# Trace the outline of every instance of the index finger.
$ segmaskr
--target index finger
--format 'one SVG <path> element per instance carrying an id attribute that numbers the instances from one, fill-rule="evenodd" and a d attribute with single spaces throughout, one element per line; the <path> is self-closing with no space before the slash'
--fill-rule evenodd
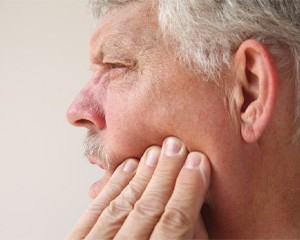
<path id="1" fill-rule="evenodd" d="M 96 199 L 92 202 L 88 208 L 80 218 L 71 231 L 67 236 L 66 239 L 84 239 L 88 234 L 91 230 L 97 221 L 102 212 L 109 204 L 112 200 L 116 198 L 130 181 L 133 177 L 135 173 L 135 169 L 137 168 L 138 162 L 136 159 L 128 159 L 118 167 L 104 188 L 99 194 Z"/>

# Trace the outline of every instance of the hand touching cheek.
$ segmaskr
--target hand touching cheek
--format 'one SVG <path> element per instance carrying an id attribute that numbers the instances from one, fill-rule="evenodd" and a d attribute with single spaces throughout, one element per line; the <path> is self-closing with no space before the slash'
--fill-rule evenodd
<path id="1" fill-rule="evenodd" d="M 159 239 L 178 239 L 207 238 L 207 233 L 201 218 L 200 212 L 210 180 L 210 165 L 208 159 L 203 154 L 196 152 L 188 153 L 184 144 L 178 138 L 170 137 L 164 141 L 162 148 L 155 146 L 148 148 L 145 152 L 139 163 L 134 159 L 129 159 L 119 166 L 106 185 L 95 200 L 94 200 L 67 237 L 67 239 Z"/>

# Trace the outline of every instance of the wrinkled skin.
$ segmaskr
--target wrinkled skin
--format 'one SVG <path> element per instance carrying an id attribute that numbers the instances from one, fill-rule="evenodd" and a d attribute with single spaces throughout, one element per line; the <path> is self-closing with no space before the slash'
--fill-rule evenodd
<path id="1" fill-rule="evenodd" d="M 280 170 L 278 163 L 280 159 L 287 157 L 286 152 L 290 152 L 290 159 L 300 157 L 299 151 L 283 145 L 274 136 L 286 127 L 284 119 L 279 122 L 271 118 L 275 104 L 277 84 L 275 69 L 266 50 L 254 41 L 249 41 L 242 45 L 235 55 L 233 67 L 226 73 L 218 86 L 211 82 L 205 82 L 182 64 L 174 55 L 174 46 L 165 44 L 160 37 L 155 12 L 145 3 L 129 5 L 111 12 L 104 17 L 91 38 L 90 53 L 93 75 L 89 82 L 76 98 L 68 111 L 68 120 L 74 125 L 88 128 L 103 147 L 102 151 L 106 157 L 102 158 L 94 154 L 89 156 L 106 170 L 106 175 L 92 191 L 91 195 L 95 200 L 68 236 L 69 239 L 88 238 L 154 239 L 191 238 L 223 237 L 232 238 L 273 236 L 273 229 L 280 229 L 277 224 L 270 223 L 272 208 L 264 208 L 260 218 L 253 209 L 261 209 L 271 196 L 276 199 L 275 186 L 292 184 L 279 178 L 270 185 L 267 173 L 276 165 Z M 165 138 L 172 136 L 184 146 L 179 154 L 166 157 L 164 151 L 166 143 Z M 149 146 L 156 150 L 157 166 L 146 166 L 146 156 L 149 151 Z M 201 163 L 192 168 L 183 167 L 189 157 Z M 281 92 L 281 99 L 288 99 L 291 88 L 284 86 Z M 122 169 L 129 158 L 132 163 L 132 171 L 127 172 Z M 268 86 L 268 91 L 261 91 L 255 81 L 261 81 Z M 286 108 L 277 107 L 277 112 L 281 117 L 287 115 Z M 255 94 L 254 104 L 248 103 L 247 98 L 256 90 Z M 204 220 L 207 230 L 202 223 L 201 208 L 205 202 Z M 269 123 L 264 140 L 257 141 Z M 281 209 L 279 201 L 271 207 Z M 170 209 L 176 209 L 174 221 Z M 247 77 L 251 78 L 248 85 L 243 82 Z M 241 82 L 234 80 L 237 74 Z M 245 69 L 252 74 L 244 74 Z M 291 164 L 290 169 L 296 169 Z M 246 231 L 248 225 L 251 231 Z M 282 215 L 282 219 L 288 216 Z"/>
<path id="2" fill-rule="evenodd" d="M 205 155 L 196 152 L 188 153 L 185 146 L 177 138 L 168 138 L 164 143 L 162 149 L 159 147 L 152 147 L 147 150 L 139 162 L 135 159 L 129 159 L 119 166 L 116 170 L 100 193 L 83 215 L 66 239 L 171 239 L 187 239 L 196 238 L 207 239 L 207 233 L 203 223 L 201 215 L 199 213 L 204 200 L 204 196 L 208 188 L 210 179 L 210 167 L 209 162 Z"/>

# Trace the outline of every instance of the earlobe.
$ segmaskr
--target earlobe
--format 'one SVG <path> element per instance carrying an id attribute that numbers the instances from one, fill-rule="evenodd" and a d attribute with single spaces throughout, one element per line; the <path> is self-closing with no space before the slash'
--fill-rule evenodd
<path id="1" fill-rule="evenodd" d="M 234 61 L 238 61 L 236 70 L 237 72 L 239 88 L 239 109 L 241 125 L 241 135 L 245 142 L 250 143 L 254 143 L 260 138 L 271 118 L 275 103 L 277 91 L 277 71 L 270 54 L 267 48 L 257 41 L 250 39 L 252 40 L 247 40 L 241 44 L 235 55 Z"/>

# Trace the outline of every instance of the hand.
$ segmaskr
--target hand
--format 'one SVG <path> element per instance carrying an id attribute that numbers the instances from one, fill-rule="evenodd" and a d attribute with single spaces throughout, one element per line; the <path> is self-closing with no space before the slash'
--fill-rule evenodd
<path id="1" fill-rule="evenodd" d="M 170 137 L 164 141 L 162 148 L 155 146 L 151 147 L 146 150 L 139 163 L 136 159 L 128 159 L 118 167 L 108 182 L 80 219 L 66 239 L 165 239 L 208 238 L 201 216 L 200 211 L 204 201 L 204 197 L 208 188 L 210 180 L 210 165 L 206 156 L 197 152 L 188 153 L 186 148 L 182 142 L 176 138 Z"/>

